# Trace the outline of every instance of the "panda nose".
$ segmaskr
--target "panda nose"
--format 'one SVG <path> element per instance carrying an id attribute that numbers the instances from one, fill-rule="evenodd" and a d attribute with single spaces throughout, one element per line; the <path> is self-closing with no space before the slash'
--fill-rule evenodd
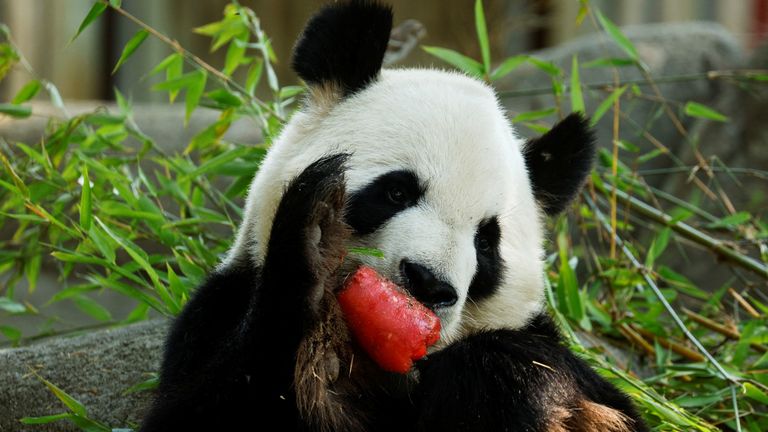
<path id="1" fill-rule="evenodd" d="M 433 272 L 423 266 L 404 259 L 401 262 L 400 267 L 401 273 L 405 281 L 406 286 L 411 295 L 431 309 L 435 309 L 439 307 L 446 307 L 454 305 L 458 298 L 456 291 L 451 285 L 436 278 Z"/>

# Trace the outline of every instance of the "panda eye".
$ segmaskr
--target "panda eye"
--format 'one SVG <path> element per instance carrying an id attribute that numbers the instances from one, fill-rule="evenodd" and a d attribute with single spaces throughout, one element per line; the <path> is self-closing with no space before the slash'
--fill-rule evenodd
<path id="1" fill-rule="evenodd" d="M 487 238 L 481 237 L 477 240 L 476 244 L 476 248 L 479 252 L 484 253 L 488 253 L 486 252 L 490 251 L 491 247 L 490 241 Z"/>
<path id="2" fill-rule="evenodd" d="M 401 205 L 405 204 L 407 199 L 406 195 L 403 190 L 396 186 L 393 186 L 388 190 L 387 195 L 388 199 L 394 204 Z"/>

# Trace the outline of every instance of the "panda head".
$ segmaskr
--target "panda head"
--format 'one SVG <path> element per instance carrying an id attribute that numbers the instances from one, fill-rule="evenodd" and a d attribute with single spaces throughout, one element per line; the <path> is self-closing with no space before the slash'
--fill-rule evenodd
<path id="1" fill-rule="evenodd" d="M 519 328 L 543 307 L 543 216 L 559 213 L 576 194 L 591 167 L 593 148 L 591 133 L 582 117 L 571 115 L 540 138 L 526 142 L 516 135 L 493 90 L 482 82 L 458 73 L 429 69 L 382 70 L 382 61 L 391 32 L 392 10 L 373 2 L 352 0 L 327 6 L 311 19 L 295 48 L 293 66 L 310 88 L 306 106 L 292 117 L 270 150 L 252 184 L 246 204 L 244 221 L 227 261 L 245 258 L 259 266 L 263 261 L 275 212 L 287 184 L 313 162 L 325 156 L 342 153 L 349 155 L 345 165 L 347 200 L 345 219 L 353 231 L 351 246 L 379 249 L 385 257 L 355 256 L 356 264 L 364 263 L 402 286 L 437 313 L 442 323 L 442 345 L 468 332 L 485 328 Z"/>

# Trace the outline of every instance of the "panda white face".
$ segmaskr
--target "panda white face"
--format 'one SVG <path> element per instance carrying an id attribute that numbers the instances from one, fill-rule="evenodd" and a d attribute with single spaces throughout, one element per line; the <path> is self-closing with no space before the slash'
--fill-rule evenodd
<path id="1" fill-rule="evenodd" d="M 540 211 L 533 194 L 523 154 L 523 143 L 513 132 L 491 89 L 475 80 L 459 74 L 432 70 L 384 70 L 377 81 L 352 96 L 334 99 L 318 95 L 287 124 L 280 138 L 275 142 L 254 181 L 247 202 L 245 220 L 229 259 L 247 249 L 255 263 L 262 263 L 275 210 L 287 183 L 313 162 L 327 155 L 347 153 L 346 176 L 348 200 L 346 219 L 354 232 L 351 246 L 379 249 L 385 257 L 359 256 L 348 257 L 368 265 L 405 288 L 439 315 L 442 324 L 441 347 L 469 331 L 482 328 L 519 327 L 542 307 L 542 244 Z"/>

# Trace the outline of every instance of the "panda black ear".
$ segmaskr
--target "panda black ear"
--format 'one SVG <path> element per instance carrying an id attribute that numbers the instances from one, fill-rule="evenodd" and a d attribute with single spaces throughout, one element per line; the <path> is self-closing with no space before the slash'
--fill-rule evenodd
<path id="1" fill-rule="evenodd" d="M 548 216 L 562 212 L 579 191 L 592 167 L 595 151 L 594 135 L 585 117 L 575 112 L 559 122 L 549 131 L 540 137 L 532 139 L 526 145 L 524 155 L 535 196 Z"/>
<path id="2" fill-rule="evenodd" d="M 328 5 L 322 9 L 309 20 L 294 49 L 292 65 L 294 69 L 302 79 L 312 86 L 327 84 L 339 86 L 345 96 L 352 94 L 364 88 L 377 77 L 382 67 L 383 58 L 389 41 L 393 18 L 391 8 L 370 0 L 348 0 Z"/>

